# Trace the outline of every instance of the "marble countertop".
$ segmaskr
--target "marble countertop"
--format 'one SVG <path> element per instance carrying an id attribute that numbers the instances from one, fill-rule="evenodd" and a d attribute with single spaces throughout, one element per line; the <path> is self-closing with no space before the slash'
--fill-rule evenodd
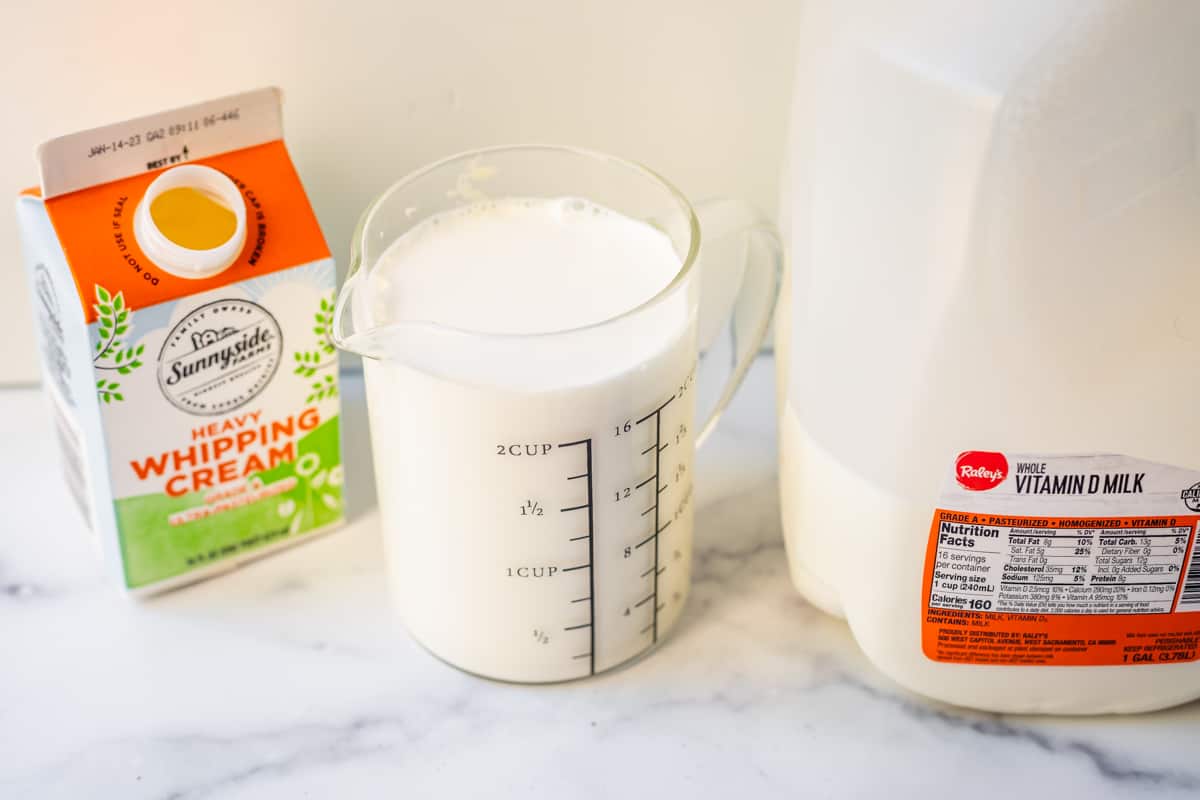
<path id="1" fill-rule="evenodd" d="M 57 798 L 558 797 L 963 797 L 1200 796 L 1200 704 L 1129 718 L 1034 718 L 971 713 L 918 698 L 896 687 L 865 662 L 844 624 L 807 606 L 792 589 L 786 571 L 778 517 L 770 357 L 759 361 L 721 428 L 698 457 L 695 587 L 680 627 L 650 658 L 586 681 L 537 688 L 494 683 L 464 674 L 434 659 L 404 633 L 389 611 L 370 479 L 359 377 L 346 376 L 348 478 L 361 488 L 348 528 L 208 582 L 142 602 L 127 600 L 104 581 L 59 478 L 49 414 L 36 388 L 0 391 L 0 798 Z"/>

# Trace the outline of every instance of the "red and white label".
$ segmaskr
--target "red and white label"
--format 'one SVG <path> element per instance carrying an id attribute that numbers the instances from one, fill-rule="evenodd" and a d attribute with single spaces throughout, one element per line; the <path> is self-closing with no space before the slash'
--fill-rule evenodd
<path id="1" fill-rule="evenodd" d="M 1008 476 L 1008 461 L 1002 453 L 982 451 L 968 451 L 959 455 L 955 464 L 955 477 L 959 485 L 970 491 L 987 491 L 1000 484 Z"/>
<path id="2" fill-rule="evenodd" d="M 922 647 L 927 658 L 945 662 L 1008 665 L 1072 666 L 1179 663 L 1200 659 L 1200 560 L 1194 556 L 1197 525 L 1200 521 L 1200 473 L 1117 455 L 1050 456 L 968 451 L 956 457 L 931 522 L 924 573 Z"/>

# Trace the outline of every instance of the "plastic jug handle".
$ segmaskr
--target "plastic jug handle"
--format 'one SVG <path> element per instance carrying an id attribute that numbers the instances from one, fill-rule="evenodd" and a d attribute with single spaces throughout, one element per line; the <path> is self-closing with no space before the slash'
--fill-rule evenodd
<path id="1" fill-rule="evenodd" d="M 753 207 L 741 201 L 727 198 L 715 198 L 695 204 L 701 232 L 701 293 L 698 320 L 698 339 L 700 355 L 697 382 L 697 419 L 702 420 L 696 442 L 700 447 L 712 431 L 742 382 L 766 335 L 777 299 L 784 255 L 778 231 L 772 222 Z"/>

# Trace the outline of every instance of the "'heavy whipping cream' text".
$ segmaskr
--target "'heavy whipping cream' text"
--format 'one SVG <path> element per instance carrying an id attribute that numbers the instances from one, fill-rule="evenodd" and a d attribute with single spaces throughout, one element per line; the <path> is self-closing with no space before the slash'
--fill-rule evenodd
<path id="1" fill-rule="evenodd" d="M 263 422 L 261 410 L 233 415 L 223 420 L 195 428 L 190 432 L 193 444 L 132 461 L 128 464 L 140 481 L 164 479 L 161 488 L 166 495 L 176 497 L 262 472 L 296 459 L 296 442 L 299 436 L 318 427 L 321 421 L 317 408 L 311 406 L 298 414 Z"/>

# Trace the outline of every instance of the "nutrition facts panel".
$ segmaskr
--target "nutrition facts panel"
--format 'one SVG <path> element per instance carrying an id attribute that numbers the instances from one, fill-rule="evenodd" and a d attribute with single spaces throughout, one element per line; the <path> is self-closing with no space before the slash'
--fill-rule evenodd
<path id="1" fill-rule="evenodd" d="M 922 585 L 921 648 L 926 657 L 938 662 L 1023 666 L 1080 666 L 1164 664 L 1200 661 L 1200 561 L 1195 552 L 1200 511 L 1200 472 L 1117 454 L 1048 455 L 963 450 L 953 461 L 930 523 Z"/>
<path id="2" fill-rule="evenodd" d="M 1017 518 L 939 510 L 936 520 L 936 548 L 928 602 L 930 608 L 1055 615 L 1171 614 L 1190 550 L 1197 518 L 1096 518 L 1074 519 L 1037 517 Z"/>

